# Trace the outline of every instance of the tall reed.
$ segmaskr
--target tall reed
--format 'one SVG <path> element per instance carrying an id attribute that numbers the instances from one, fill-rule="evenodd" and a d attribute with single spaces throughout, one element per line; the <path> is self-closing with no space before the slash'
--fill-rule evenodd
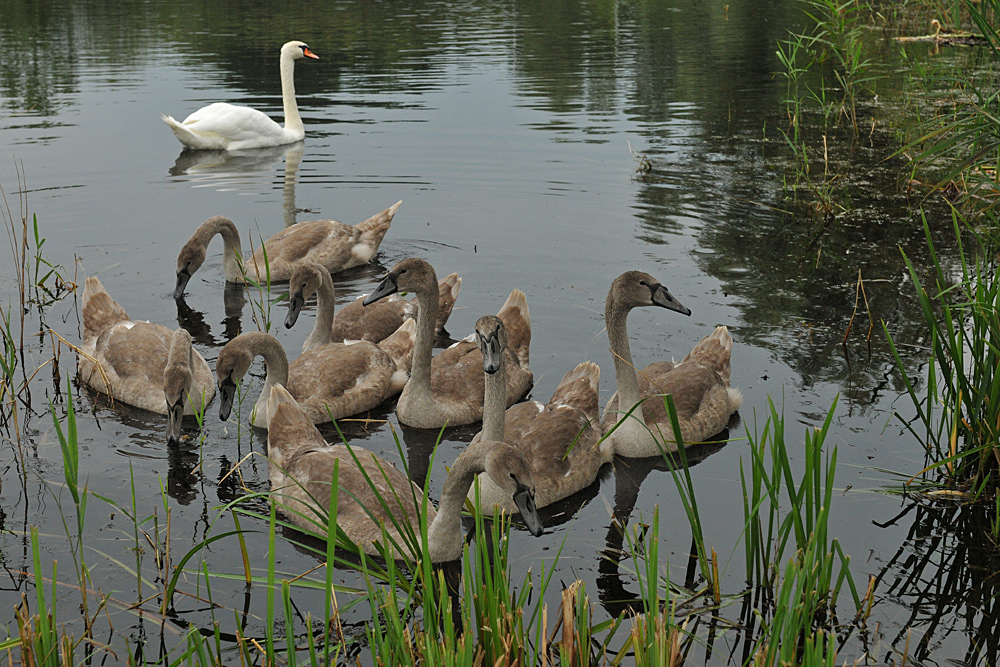
<path id="1" fill-rule="evenodd" d="M 961 263 L 957 274 L 943 265 L 936 251 L 926 216 L 923 225 L 932 263 L 933 287 L 925 288 L 911 260 L 902 253 L 916 290 L 924 320 L 930 332 L 931 352 L 924 396 L 907 373 L 888 326 L 883 326 L 917 417 L 914 423 L 900 416 L 903 424 L 924 446 L 928 464 L 921 473 L 933 473 L 935 479 L 951 487 L 965 489 L 976 499 L 985 491 L 995 492 L 999 485 L 997 456 L 1000 451 L 1000 329 L 1000 281 L 997 277 L 996 261 L 984 239 L 973 232 L 976 241 L 970 247 L 962 243 L 963 230 L 969 229 L 959 212 L 953 208 L 952 221 Z M 993 224 L 998 224 L 992 213 L 987 213 Z"/>

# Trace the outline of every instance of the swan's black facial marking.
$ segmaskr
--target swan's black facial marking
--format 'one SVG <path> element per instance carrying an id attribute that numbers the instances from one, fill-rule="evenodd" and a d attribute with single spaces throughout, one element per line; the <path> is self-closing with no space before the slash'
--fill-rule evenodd
<path id="1" fill-rule="evenodd" d="M 398 292 L 398 287 L 397 282 L 398 276 L 390 272 L 379 284 L 373 292 L 363 300 L 363 306 L 368 306 L 385 297 Z M 406 272 L 404 268 L 399 274 Z"/>
<path id="2" fill-rule="evenodd" d="M 529 487 L 521 483 L 512 471 L 511 476 L 515 483 L 516 489 L 513 495 L 513 499 L 526 526 L 533 536 L 537 537 L 543 534 L 544 528 L 536 507 L 534 497 L 534 491 Z"/>
<path id="3" fill-rule="evenodd" d="M 483 357 L 483 368 L 486 373 L 492 374 L 498 371 L 502 362 L 502 347 L 499 337 L 499 331 L 493 331 L 485 335 L 476 331 L 477 345 Z"/>
<path id="4" fill-rule="evenodd" d="M 285 327 L 290 329 L 294 326 L 301 311 L 304 306 L 305 301 L 302 288 L 290 296 L 289 301 L 288 309 L 285 320 Z"/>
<path id="5" fill-rule="evenodd" d="M 167 402 L 167 414 L 168 418 L 166 435 L 167 443 L 170 444 L 180 441 L 181 433 L 181 429 L 184 407 L 184 399 L 182 395 L 175 403 Z"/>
<path id="6" fill-rule="evenodd" d="M 188 261 L 185 266 L 177 272 L 177 277 L 173 296 L 175 300 L 181 298 L 191 277 L 190 266 L 192 262 Z"/>
<path id="7" fill-rule="evenodd" d="M 646 285 L 651 290 L 651 298 L 653 305 L 660 306 L 679 313 L 690 316 L 692 311 L 684 306 L 662 285 L 658 283 L 650 284 L 640 280 L 640 284 Z"/>
<path id="8" fill-rule="evenodd" d="M 229 375 L 219 381 L 220 401 L 220 420 L 227 421 L 231 414 L 233 402 L 237 386 L 232 377 L 232 370 Z"/>

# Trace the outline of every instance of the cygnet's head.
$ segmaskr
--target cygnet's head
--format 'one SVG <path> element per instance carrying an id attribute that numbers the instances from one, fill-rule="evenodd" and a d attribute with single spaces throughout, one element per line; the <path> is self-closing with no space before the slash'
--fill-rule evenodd
<path id="1" fill-rule="evenodd" d="M 317 264 L 310 263 L 298 266 L 291 276 L 289 283 L 289 303 L 285 323 L 286 328 L 292 328 L 296 322 L 299 315 L 306 301 L 318 291 L 323 280 L 323 273 L 329 274 L 324 267 Z"/>
<path id="2" fill-rule="evenodd" d="M 645 306 L 657 306 L 666 308 L 689 316 L 692 312 L 680 303 L 661 283 L 647 273 L 636 271 L 627 271 L 614 280 L 609 291 L 607 300 L 608 304 L 614 303 L 626 309 Z"/>
<path id="3" fill-rule="evenodd" d="M 490 442 L 482 444 L 489 448 L 484 467 L 487 474 L 503 491 L 511 495 L 528 530 L 536 537 L 541 535 L 544 529 L 535 504 L 535 491 L 533 475 L 530 465 L 524 457 L 515 447 L 503 442 Z"/>
<path id="4" fill-rule="evenodd" d="M 189 332 L 182 328 L 178 328 L 173 335 L 163 378 L 163 387 L 167 410 L 167 423 L 166 438 L 168 443 L 179 442 L 181 436 L 182 420 L 185 408 L 189 400 L 201 400 L 200 397 L 188 397 L 194 383 L 193 372 L 193 353 L 192 340 Z"/>
<path id="5" fill-rule="evenodd" d="M 367 306 L 385 297 L 398 292 L 416 291 L 433 285 L 434 295 L 438 294 L 437 278 L 433 268 L 428 262 L 419 258 L 409 258 L 401 261 L 394 266 L 371 294 L 363 300 L 363 305 Z"/>
<path id="6" fill-rule="evenodd" d="M 176 283 L 173 295 L 175 299 L 180 299 L 191 277 L 203 264 L 206 258 L 207 244 L 198 232 L 182 247 L 178 256 L 176 270 Z M 213 216 L 199 227 L 199 232 L 207 227 L 214 227 L 220 225 L 233 224 L 230 220 L 221 216 Z"/>
<path id="7" fill-rule="evenodd" d="M 506 330 L 501 319 L 496 316 L 491 315 L 482 317 L 476 322 L 475 333 L 475 339 L 483 358 L 483 369 L 486 373 L 493 374 L 500 369 L 507 344 L 507 337 Z"/>
<path id="8" fill-rule="evenodd" d="M 244 377 L 253 361 L 254 355 L 246 345 L 240 344 L 240 340 L 246 333 L 232 340 L 220 352 L 216 364 L 216 372 L 220 397 L 220 420 L 227 421 L 231 413 L 233 401 L 238 383 Z"/>

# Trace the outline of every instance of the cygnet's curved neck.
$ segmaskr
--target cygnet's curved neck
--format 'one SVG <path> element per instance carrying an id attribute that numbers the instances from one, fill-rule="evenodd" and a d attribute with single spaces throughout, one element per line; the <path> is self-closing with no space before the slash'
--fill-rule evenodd
<path id="1" fill-rule="evenodd" d="M 506 349 L 501 349 L 500 354 L 501 360 L 498 370 L 491 374 L 486 372 L 484 408 L 482 434 L 481 439 L 491 441 L 505 441 L 505 418 L 507 394 Z"/>
<path id="2" fill-rule="evenodd" d="M 303 348 L 305 350 L 328 344 L 332 339 L 332 328 L 335 312 L 335 288 L 330 274 L 325 268 L 317 272 L 319 279 L 319 286 L 316 292 L 317 298 L 317 314 L 313 329 L 307 339 Z"/>
<path id="3" fill-rule="evenodd" d="M 182 328 L 178 328 L 172 335 L 164 371 L 164 390 L 168 403 L 172 400 L 170 396 L 180 396 L 186 405 L 193 382 L 194 367 L 193 360 L 193 348 L 190 334 Z"/>
<path id="4" fill-rule="evenodd" d="M 441 496 L 436 517 L 428 529 L 428 546 L 432 562 L 443 562 L 459 559 L 462 554 L 463 535 L 461 521 L 461 513 L 468 493 L 477 474 L 484 472 L 486 456 L 489 449 L 482 440 L 470 444 L 456 459 L 449 471 Z"/>
<path id="5" fill-rule="evenodd" d="M 189 370 L 193 368 L 193 348 L 190 335 L 185 329 L 179 328 L 172 336 L 167 358 L 166 367 L 178 367 Z"/>
<path id="6" fill-rule="evenodd" d="M 413 388 L 423 392 L 431 393 L 431 360 L 437 320 L 438 310 L 439 290 L 436 276 L 431 269 L 425 279 L 414 290 L 418 304 L 418 309 L 413 360 L 412 365 L 410 382 L 414 384 Z"/>
<path id="7" fill-rule="evenodd" d="M 259 356 L 263 357 L 266 365 L 266 379 L 261 395 L 265 402 L 270 395 L 272 387 L 276 384 L 287 386 L 289 367 L 286 353 L 277 339 L 270 335 L 260 332 L 248 332 L 242 336 L 243 343 L 254 357 Z"/>
<path id="8" fill-rule="evenodd" d="M 297 105 L 294 81 L 294 59 L 291 52 L 282 50 L 280 60 L 280 74 L 282 89 L 284 116 L 284 126 L 285 130 L 304 136 L 304 126 Z"/>
<path id="9" fill-rule="evenodd" d="M 221 235 L 224 243 L 224 250 L 223 265 L 225 280 L 232 283 L 245 283 L 244 273 L 240 270 L 240 264 L 242 260 L 242 248 L 239 233 L 234 223 L 230 220 L 221 216 L 214 216 L 204 222 L 195 233 L 193 237 L 203 248 L 207 248 L 211 240 L 217 234 Z"/>
<path id="10" fill-rule="evenodd" d="M 619 305 L 610 291 L 606 301 L 605 316 L 606 324 L 615 370 L 618 393 L 618 419 L 640 401 L 640 395 L 636 370 L 632 359 L 626 325 L 627 316 L 630 309 Z M 631 415 L 643 424 L 642 407 L 640 404 Z"/>

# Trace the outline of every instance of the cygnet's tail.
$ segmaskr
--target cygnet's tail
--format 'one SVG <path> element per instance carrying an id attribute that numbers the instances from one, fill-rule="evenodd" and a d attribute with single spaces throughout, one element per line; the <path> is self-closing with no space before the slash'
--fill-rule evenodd
<path id="1" fill-rule="evenodd" d="M 531 337 L 531 330 L 530 315 L 525 293 L 518 289 L 514 289 L 498 313 L 498 317 L 502 320 L 506 329 L 508 340 L 508 348 L 512 350 L 519 361 L 521 367 L 526 369 L 529 365 L 529 352 Z"/>
<path id="2" fill-rule="evenodd" d="M 451 314 L 458 296 L 462 281 L 457 273 L 452 273 L 439 281 L 439 297 L 438 314 L 436 326 L 436 332 L 441 333 Z"/>
<path id="3" fill-rule="evenodd" d="M 709 368 L 713 369 L 720 375 L 727 387 L 730 383 L 731 367 L 730 363 L 733 341 L 726 326 L 718 326 L 713 333 L 703 338 L 685 358 L 681 363 L 695 361 Z"/>
<path id="4" fill-rule="evenodd" d="M 129 321 L 129 317 L 122 307 L 116 303 L 96 276 L 91 276 L 86 278 L 85 286 L 82 301 L 82 312 L 84 327 L 84 340 L 89 341 L 98 336 L 104 331 L 121 321 Z"/>
<path id="5" fill-rule="evenodd" d="M 742 393 L 739 389 L 729 386 L 727 389 L 729 397 L 730 409 L 730 414 L 737 412 L 741 406 L 743 401 L 743 397 Z"/>
<path id="6" fill-rule="evenodd" d="M 392 206 L 362 222 L 355 225 L 361 235 L 359 240 L 359 244 L 370 247 L 372 256 L 376 252 L 390 226 L 393 218 L 395 214 L 402 202 L 400 201 Z"/>
<path id="7" fill-rule="evenodd" d="M 559 404 L 564 404 L 584 412 L 590 418 L 597 420 L 599 412 L 598 388 L 600 377 L 600 368 L 596 363 L 588 361 L 581 363 L 567 373 L 560 381 L 550 401 L 550 405 Z"/>
<path id="8" fill-rule="evenodd" d="M 311 420 L 303 411 L 292 395 L 280 384 L 275 384 L 272 388 L 266 404 L 268 424 L 268 456 L 272 462 L 283 468 L 294 454 L 301 449 L 313 446 L 326 446 L 325 441 Z"/>

